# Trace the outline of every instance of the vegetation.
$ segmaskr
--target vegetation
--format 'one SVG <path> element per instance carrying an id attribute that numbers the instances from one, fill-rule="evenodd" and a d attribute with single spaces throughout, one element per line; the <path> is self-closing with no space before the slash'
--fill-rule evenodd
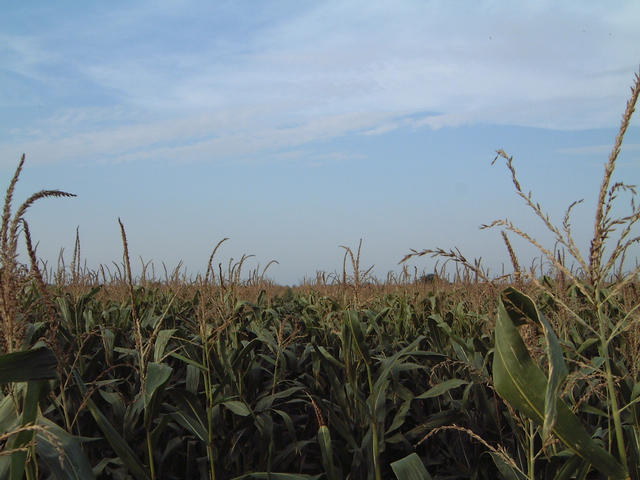
<path id="1" fill-rule="evenodd" d="M 624 262 L 640 239 L 631 235 L 640 213 L 633 200 L 630 215 L 613 216 L 615 197 L 624 192 L 637 196 L 634 187 L 610 180 L 640 89 L 637 75 L 618 136 L 605 170 L 588 257 L 583 257 L 571 234 L 570 207 L 558 228 L 519 183 L 512 157 L 501 151 L 518 194 L 556 237 L 557 248 L 548 249 L 506 218 L 486 227 L 500 228 L 514 267 L 513 275 L 492 280 L 477 262 L 469 262 L 458 250 L 415 250 L 406 256 L 434 255 L 460 266 L 451 283 L 442 275 L 388 277 L 385 283 L 375 283 L 360 267 L 359 252 L 346 247 L 343 276 L 318 274 L 316 280 L 291 290 L 265 280 L 265 269 L 241 280 L 243 259 L 225 269 L 212 263 L 222 240 L 211 255 L 206 275 L 187 282 L 177 269 L 160 282 L 145 270 L 137 281 L 132 278 L 125 228 L 122 222 L 123 264 L 93 272 L 81 268 L 79 239 L 71 266 L 48 272 L 37 259 L 24 215 L 31 204 L 41 198 L 71 196 L 58 190 L 35 193 L 12 215 L 13 192 L 24 162 L 22 158 L 6 194 L 1 233 L 0 312 L 3 328 L 0 361 L 0 478 L 229 479 L 435 479 L 456 478 L 559 479 L 584 478 L 640 479 L 640 266 L 626 271 Z M 520 236 L 537 247 L 550 266 L 546 273 L 522 270 L 506 232 Z M 23 232 L 31 265 L 18 264 L 17 241 Z"/>

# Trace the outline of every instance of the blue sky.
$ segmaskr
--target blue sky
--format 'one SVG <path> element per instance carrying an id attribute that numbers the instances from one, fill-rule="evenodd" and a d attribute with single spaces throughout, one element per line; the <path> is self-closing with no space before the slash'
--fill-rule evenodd
<path id="1" fill-rule="evenodd" d="M 539 222 L 518 202 L 504 165 L 489 165 L 500 147 L 513 155 L 522 183 L 558 222 L 571 201 L 585 198 L 574 219 L 577 240 L 587 249 L 597 192 L 640 57 L 640 2 L 466 1 L 315 2 L 291 1 L 16 2 L 4 7 L 0 22 L 0 166 L 6 185 L 23 151 L 28 159 L 16 196 L 17 201 L 42 188 L 58 188 L 78 194 L 78 198 L 40 201 L 27 214 L 40 256 L 53 266 L 62 247 L 70 261 L 76 226 L 80 231 L 82 254 L 90 268 L 122 260 L 117 217 L 126 224 L 132 257 L 174 267 L 181 259 L 191 275 L 203 270 L 215 243 L 228 236 L 217 261 L 254 254 L 247 268 L 278 260 L 268 273 L 278 282 L 292 284 L 321 271 L 341 270 L 344 244 L 355 248 L 363 237 L 362 263 L 382 279 L 411 248 L 458 247 L 470 258 L 479 257 L 497 274 L 507 260 L 499 231 L 479 231 L 479 225 L 507 216 L 545 243 L 551 241 Z M 615 179 L 640 184 L 640 125 L 636 117 L 627 136 Z M 523 264 L 531 262 L 533 250 L 514 240 Z M 409 265 L 430 270 L 435 262 L 422 258 Z"/>

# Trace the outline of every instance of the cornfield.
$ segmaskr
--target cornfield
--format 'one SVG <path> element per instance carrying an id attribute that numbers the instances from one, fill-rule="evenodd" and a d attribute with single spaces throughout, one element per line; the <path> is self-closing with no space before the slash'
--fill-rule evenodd
<path id="1" fill-rule="evenodd" d="M 500 149 L 495 160 L 505 160 L 517 194 L 556 237 L 556 248 L 545 247 L 507 218 L 485 226 L 500 229 L 513 263 L 514 275 L 490 279 L 478 263 L 467 260 L 459 250 L 431 249 L 410 251 L 403 260 L 427 254 L 459 265 L 461 273 L 451 282 L 434 275 L 417 282 L 405 277 L 375 284 L 359 267 L 360 254 L 345 246 L 345 273 L 294 288 L 278 287 L 256 271 L 247 282 L 240 279 L 241 261 L 224 272 L 213 267 L 214 249 L 205 275 L 186 282 L 177 271 L 162 280 L 132 277 L 125 227 L 120 221 L 124 256 L 117 273 L 81 270 L 78 238 L 71 268 L 48 273 L 36 256 L 25 215 L 31 204 L 46 197 L 70 197 L 65 191 L 45 190 L 32 195 L 13 213 L 13 192 L 24 163 L 24 155 L 6 193 L 1 230 L 0 312 L 3 327 L 0 361 L 0 478 L 112 479 L 330 479 L 572 479 L 603 478 L 640 480 L 640 267 L 624 267 L 640 238 L 632 235 L 640 210 L 632 201 L 632 212 L 620 218 L 611 215 L 618 194 L 636 195 L 635 187 L 610 180 L 640 89 L 638 75 L 605 170 L 587 259 L 572 238 L 569 207 L 561 225 L 556 227 L 530 193 L 523 192 L 512 157 Z M 519 236 L 537 247 L 551 267 L 546 273 L 522 270 L 507 234 Z M 31 263 L 18 263 L 17 247 L 23 236 Z"/>

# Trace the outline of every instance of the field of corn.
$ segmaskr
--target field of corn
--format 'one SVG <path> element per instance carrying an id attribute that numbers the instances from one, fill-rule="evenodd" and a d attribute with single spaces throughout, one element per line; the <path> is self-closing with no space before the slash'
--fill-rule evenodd
<path id="1" fill-rule="evenodd" d="M 279 287 L 256 273 L 244 282 L 240 277 L 242 261 L 225 271 L 213 268 L 215 249 L 205 275 L 186 282 L 176 274 L 161 281 L 132 277 L 125 229 L 121 222 L 123 261 L 114 275 L 80 269 L 79 240 L 71 267 L 48 273 L 35 253 L 24 213 L 38 199 L 71 195 L 54 189 L 37 192 L 13 212 L 13 192 L 24 163 L 22 159 L 6 193 L 1 232 L 0 309 L 2 328 L 0 359 L 0 479 L 246 479 L 399 479 L 640 479 L 640 269 L 632 256 L 640 238 L 633 233 L 640 211 L 634 202 L 628 216 L 613 217 L 613 204 L 619 194 L 637 195 L 633 186 L 610 180 L 640 89 L 637 75 L 620 130 L 605 168 L 588 255 L 583 255 L 571 235 L 570 206 L 561 226 L 554 226 L 541 208 L 520 186 L 512 158 L 500 150 L 496 158 L 505 161 L 517 193 L 555 236 L 556 246 L 548 249 L 508 220 L 498 220 L 486 228 L 500 228 L 515 271 L 507 277 L 489 279 L 479 263 L 469 262 L 458 250 L 414 250 L 404 258 L 430 254 L 457 265 L 459 274 L 450 282 L 438 275 L 412 279 L 407 276 L 376 283 L 359 270 L 359 254 L 345 247 L 345 265 L 350 262 L 353 272 L 291 288 Z M 536 246 L 550 267 L 546 273 L 522 270 L 507 234 L 519 236 Z M 24 239 L 31 263 L 23 265 L 17 257 L 19 239 Z"/>

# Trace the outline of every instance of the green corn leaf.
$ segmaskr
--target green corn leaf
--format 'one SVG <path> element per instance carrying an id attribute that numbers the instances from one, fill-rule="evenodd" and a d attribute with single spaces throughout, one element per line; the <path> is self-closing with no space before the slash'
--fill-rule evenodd
<path id="1" fill-rule="evenodd" d="M 414 364 L 408 364 L 405 362 L 400 362 L 403 358 L 408 356 L 425 353 L 427 352 L 415 350 L 420 343 L 424 338 L 424 336 L 420 336 L 411 343 L 387 359 L 383 359 L 380 361 L 382 368 L 377 378 L 376 383 L 374 386 L 374 392 L 380 388 L 378 384 L 382 385 L 384 383 L 388 380 L 390 374 L 396 369 L 406 366 L 408 370 L 412 370 L 415 367 L 420 368 L 421 366 Z"/>
<path id="2" fill-rule="evenodd" d="M 72 435 L 54 423 L 44 417 L 40 416 L 38 419 L 38 424 L 44 426 L 47 431 L 46 435 L 40 432 L 37 433 L 37 449 L 38 461 L 47 466 L 53 477 L 57 480 L 90 480 L 95 478 L 89 461 L 83 449 L 79 438 Z"/>
<path id="3" fill-rule="evenodd" d="M 248 416 L 252 413 L 244 402 L 235 400 L 225 401 L 220 403 L 230 410 L 235 414 L 241 416 Z"/>
<path id="4" fill-rule="evenodd" d="M 313 347 L 322 357 L 325 360 L 335 368 L 339 372 L 345 369 L 345 365 L 339 361 L 326 350 L 323 346 L 319 346 L 314 344 Z"/>
<path id="5" fill-rule="evenodd" d="M 396 413 L 391 424 L 385 433 L 385 436 L 388 435 L 402 426 L 409 411 L 411 406 L 411 400 L 406 400 L 401 406 Z"/>
<path id="6" fill-rule="evenodd" d="M 115 335 L 113 331 L 108 328 L 102 326 L 100 327 L 101 337 L 103 342 L 104 348 L 104 353 L 106 360 L 109 365 L 113 362 L 113 355 L 115 344 Z"/>
<path id="7" fill-rule="evenodd" d="M 345 319 L 353 336 L 358 352 L 368 366 L 371 364 L 371 359 L 368 346 L 367 346 L 360 322 L 358 318 L 358 312 L 351 310 L 345 312 Z"/>
<path id="8" fill-rule="evenodd" d="M 527 296 L 515 289 L 510 287 L 503 292 L 504 306 L 513 322 L 522 311 L 531 319 L 542 326 L 545 337 L 549 362 L 549 377 L 545 394 L 545 402 L 543 428 L 543 440 L 546 441 L 556 423 L 558 414 L 557 405 L 563 383 L 569 373 L 564 361 L 562 348 L 557 337 L 545 317 L 537 309 L 534 302 Z"/>
<path id="9" fill-rule="evenodd" d="M 91 398 L 87 398 L 86 405 L 98 426 L 113 449 L 133 477 L 137 480 L 150 480 L 146 468 L 126 442 L 110 423 Z M 78 373 L 74 370 L 74 377 L 77 385 L 83 397 L 87 395 L 87 389 L 82 379 Z"/>
<path id="10" fill-rule="evenodd" d="M 161 361 L 168 343 L 177 330 L 178 329 L 164 329 L 159 331 L 154 345 L 154 362 L 159 362 Z"/>
<path id="11" fill-rule="evenodd" d="M 545 399 L 548 383 L 544 374 L 531 358 L 513 320 L 505 308 L 504 304 L 500 300 L 495 332 L 495 350 L 493 366 L 493 377 L 497 392 L 515 408 L 538 423 L 543 425 L 545 416 Z M 593 440 L 583 426 L 579 419 L 561 399 L 557 399 L 557 421 L 552 431 L 566 446 L 606 475 L 618 479 L 626 478 L 625 469 L 616 459 Z"/>
<path id="12" fill-rule="evenodd" d="M 582 478 L 579 474 L 581 470 L 585 470 L 585 466 L 588 467 L 588 463 L 587 463 L 578 456 L 574 455 L 567 460 L 558 470 L 552 480 L 568 480 L 574 478 Z"/>
<path id="13" fill-rule="evenodd" d="M 428 390 L 415 398 L 420 399 L 424 399 L 437 397 L 447 392 L 452 389 L 468 384 L 470 382 L 460 379 L 451 379 L 444 381 Z"/>
<path id="14" fill-rule="evenodd" d="M 260 412 L 265 411 L 271 408 L 276 400 L 281 400 L 289 397 L 295 398 L 295 394 L 305 389 L 301 386 L 295 386 L 284 390 L 277 392 L 273 394 L 269 393 L 264 396 L 257 401 L 255 405 L 255 411 Z"/>
<path id="15" fill-rule="evenodd" d="M 208 440 L 206 413 L 200 402 L 200 400 L 196 395 L 189 391 L 176 389 L 169 392 L 173 403 L 175 406 L 175 412 L 171 413 L 171 417 L 203 442 L 207 442 Z"/>
<path id="16" fill-rule="evenodd" d="M 581 353 L 583 352 L 593 345 L 598 343 L 600 341 L 596 338 L 593 338 L 593 337 L 586 340 L 578 347 L 577 352 L 577 353 Z"/>
<path id="17" fill-rule="evenodd" d="M 208 434 L 205 426 L 192 416 L 182 411 L 176 411 L 169 414 L 169 417 L 199 439 L 202 442 L 208 442 Z"/>
<path id="18" fill-rule="evenodd" d="M 370 401 L 373 406 L 373 411 L 374 421 L 378 421 L 380 424 L 384 425 L 386 409 L 385 408 L 387 397 L 386 399 L 387 388 L 390 383 L 390 379 L 386 379 L 381 382 L 376 382 L 375 387 L 372 393 Z"/>
<path id="19" fill-rule="evenodd" d="M 68 298 L 59 296 L 54 299 L 58 306 L 60 315 L 63 322 L 67 327 L 70 331 L 75 331 L 74 321 L 71 312 Z"/>
<path id="20" fill-rule="evenodd" d="M 245 358 L 250 357 L 251 353 L 260 346 L 261 342 L 259 338 L 254 338 L 245 345 L 235 357 L 231 363 L 231 367 L 235 370 L 239 368 L 239 365 L 243 362 Z"/>
<path id="21" fill-rule="evenodd" d="M 0 401 L 0 433 L 6 433 L 15 429 L 19 424 L 20 419 L 16 412 L 14 398 L 10 395 L 5 395 Z M 26 389 L 28 383 L 19 383 L 14 386 L 14 395 L 21 397 Z"/>
<path id="22" fill-rule="evenodd" d="M 397 479 L 398 480 L 431 480 L 431 477 L 426 469 L 419 456 L 415 453 L 411 453 L 411 454 L 401 459 L 391 463 L 391 467 Z"/>
<path id="23" fill-rule="evenodd" d="M 207 368 L 202 364 L 189 358 L 184 356 L 177 353 L 171 353 L 170 356 L 179 360 L 201 371 L 206 372 Z"/>
<path id="24" fill-rule="evenodd" d="M 168 365 L 154 362 L 150 362 L 147 368 L 147 372 L 145 384 L 145 398 L 144 405 L 147 409 L 159 390 L 166 384 L 169 379 L 173 369 Z"/>
<path id="25" fill-rule="evenodd" d="M 504 480 L 528 480 L 528 477 L 519 469 L 513 465 L 512 461 L 508 461 L 501 455 L 495 452 L 490 452 L 490 455 Z"/>
<path id="26" fill-rule="evenodd" d="M 318 442 L 320 446 L 323 466 L 328 480 L 340 480 L 341 477 L 339 476 L 334 463 L 333 454 L 333 450 L 330 432 L 328 427 L 325 425 L 321 425 L 318 431 Z"/>
<path id="27" fill-rule="evenodd" d="M 281 417 L 284 423 L 286 428 L 289 435 L 293 440 L 293 442 L 297 441 L 297 437 L 295 425 L 293 420 L 290 415 L 286 411 L 278 409 L 274 409 L 273 412 Z"/>
<path id="28" fill-rule="evenodd" d="M 50 350 L 46 348 L 37 348 L 39 349 L 21 351 L 0 355 L 0 383 L 31 381 L 54 379 L 57 377 L 57 360 L 54 353 Z"/>
<path id="29" fill-rule="evenodd" d="M 27 391 L 25 396 L 22 414 L 22 426 L 34 424 L 38 413 L 38 403 L 42 387 L 42 382 L 29 382 L 27 386 Z M 25 470 L 27 459 L 27 451 L 17 451 L 11 454 L 11 472 L 10 476 L 11 480 L 22 480 Z M 23 447 L 33 440 L 35 430 L 26 430 L 17 434 L 14 441 L 9 448 L 18 448 Z"/>
<path id="30" fill-rule="evenodd" d="M 200 379 L 201 375 L 199 370 L 192 365 L 188 364 L 186 366 L 186 376 L 185 383 L 187 390 L 193 393 L 197 393 L 199 387 Z"/>

